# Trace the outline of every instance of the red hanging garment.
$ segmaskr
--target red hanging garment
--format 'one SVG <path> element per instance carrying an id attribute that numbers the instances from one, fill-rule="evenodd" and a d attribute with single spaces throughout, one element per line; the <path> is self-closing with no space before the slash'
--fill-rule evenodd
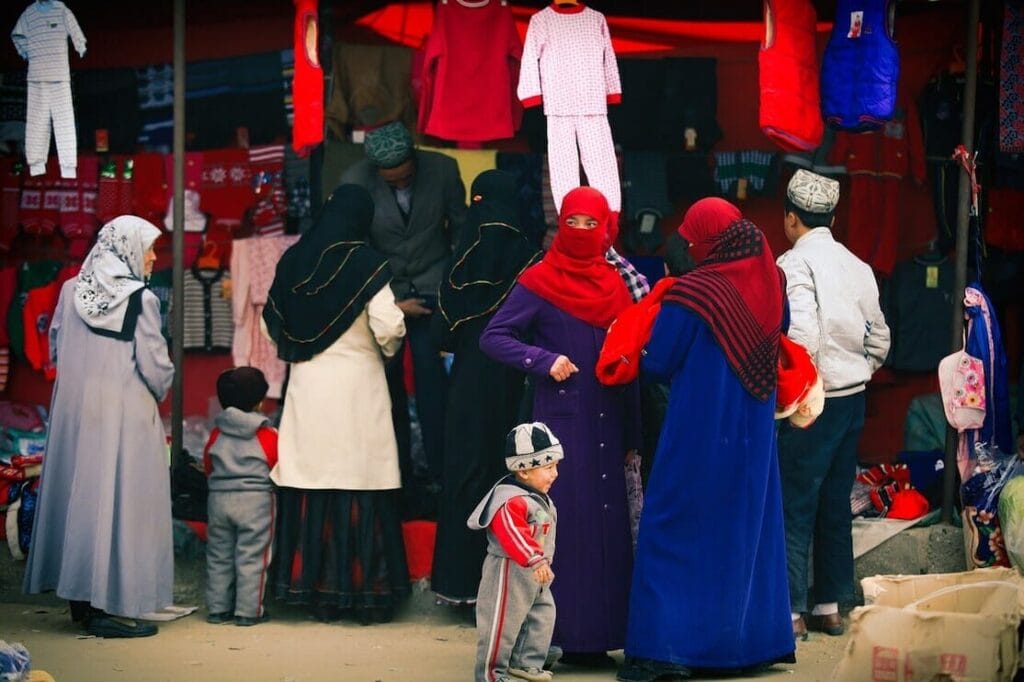
<path id="1" fill-rule="evenodd" d="M 453 0 L 437 4 L 432 28 L 425 45 L 418 127 L 421 132 L 444 139 L 463 142 L 503 139 L 513 137 L 522 119 L 522 108 L 515 94 L 523 48 L 510 7 L 499 1 L 464 3 Z"/>
<path id="2" fill-rule="evenodd" d="M 847 200 L 851 208 L 847 220 L 845 246 L 879 273 L 887 276 L 891 274 L 896 262 L 901 229 L 906 229 L 900 218 L 900 194 L 905 176 L 910 175 L 920 184 L 925 180 L 923 141 L 916 106 L 912 100 L 901 95 L 892 119 L 884 124 L 881 130 L 862 133 L 838 132 L 829 156 L 830 162 L 846 166 L 850 177 L 850 187 Z"/>
<path id="3" fill-rule="evenodd" d="M 294 116 L 292 148 L 299 157 L 306 157 L 323 139 L 324 115 L 324 98 L 323 75 L 318 52 L 319 46 L 318 5 L 317 0 L 294 0 L 296 8 L 294 31 L 294 68 L 293 91 Z"/>
<path id="4" fill-rule="evenodd" d="M 820 107 L 819 74 L 816 52 L 816 12 L 809 0 L 764 0 L 766 34 L 759 55 L 760 111 L 759 123 L 762 131 L 785 151 L 811 151 L 820 145 L 825 130 Z"/>

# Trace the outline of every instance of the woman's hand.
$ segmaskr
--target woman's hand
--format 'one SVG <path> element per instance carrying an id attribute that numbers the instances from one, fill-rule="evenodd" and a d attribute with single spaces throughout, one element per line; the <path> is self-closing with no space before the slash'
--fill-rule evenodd
<path id="1" fill-rule="evenodd" d="M 533 575 L 535 582 L 541 585 L 549 584 L 554 578 L 554 574 L 548 563 L 543 563 L 535 569 Z"/>
<path id="2" fill-rule="evenodd" d="M 625 457 L 625 466 L 631 466 L 639 455 L 637 449 L 631 449 L 626 452 Z"/>
<path id="3" fill-rule="evenodd" d="M 559 355 L 551 367 L 549 371 L 550 376 L 558 383 L 567 379 L 574 373 L 579 372 L 578 367 L 571 362 L 565 355 Z"/>
<path id="4" fill-rule="evenodd" d="M 402 310 L 406 317 L 418 317 L 432 314 L 432 310 L 424 306 L 424 299 L 410 298 L 395 302 L 397 307 Z"/>

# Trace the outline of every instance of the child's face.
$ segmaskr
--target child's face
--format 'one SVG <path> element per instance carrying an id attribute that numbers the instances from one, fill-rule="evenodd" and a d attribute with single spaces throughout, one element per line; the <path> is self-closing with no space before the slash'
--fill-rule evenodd
<path id="1" fill-rule="evenodd" d="M 557 466 L 557 462 L 553 462 L 547 465 L 525 471 L 520 471 L 516 473 L 522 482 L 543 493 L 547 494 L 558 475 Z"/>

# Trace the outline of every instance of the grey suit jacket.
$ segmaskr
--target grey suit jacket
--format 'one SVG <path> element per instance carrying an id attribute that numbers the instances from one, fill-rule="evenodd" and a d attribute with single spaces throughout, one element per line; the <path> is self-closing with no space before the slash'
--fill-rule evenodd
<path id="1" fill-rule="evenodd" d="M 375 167 L 365 159 L 356 163 L 343 174 L 341 182 L 361 185 L 369 191 L 374 201 L 375 211 L 370 237 L 371 245 L 388 258 L 394 276 L 392 288 L 398 300 L 409 296 L 411 285 L 419 295 L 436 296 L 442 278 L 447 270 L 452 252 L 466 214 L 465 189 L 455 160 L 443 154 L 416 150 L 417 167 L 412 186 L 413 196 L 408 224 L 403 218 L 393 191 L 379 176 Z"/>

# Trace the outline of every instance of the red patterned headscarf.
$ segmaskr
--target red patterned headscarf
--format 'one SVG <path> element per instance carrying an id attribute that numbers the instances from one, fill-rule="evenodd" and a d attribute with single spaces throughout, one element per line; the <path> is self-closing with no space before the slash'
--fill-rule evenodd
<path id="1" fill-rule="evenodd" d="M 561 310 L 596 327 L 606 329 L 621 311 L 630 305 L 631 299 L 625 284 L 615 267 L 605 260 L 605 247 L 610 213 L 606 198 L 598 190 L 588 187 L 580 187 L 571 191 L 564 197 L 559 218 L 559 227 L 551 247 L 541 262 L 527 269 L 518 280 L 523 286 Z M 571 215 L 585 215 L 595 219 L 599 225 L 592 229 L 580 229 L 568 226 L 566 222 Z"/>
<path id="2" fill-rule="evenodd" d="M 748 392 L 760 400 L 767 400 L 776 388 L 777 363 L 783 303 L 783 276 L 760 229 L 742 215 L 737 207 L 721 198 L 706 198 L 697 202 L 688 210 L 677 232 L 690 243 L 690 252 L 698 267 L 680 277 L 664 298 L 664 302 L 683 306 L 698 315 L 709 327 L 731 366 Z"/>

